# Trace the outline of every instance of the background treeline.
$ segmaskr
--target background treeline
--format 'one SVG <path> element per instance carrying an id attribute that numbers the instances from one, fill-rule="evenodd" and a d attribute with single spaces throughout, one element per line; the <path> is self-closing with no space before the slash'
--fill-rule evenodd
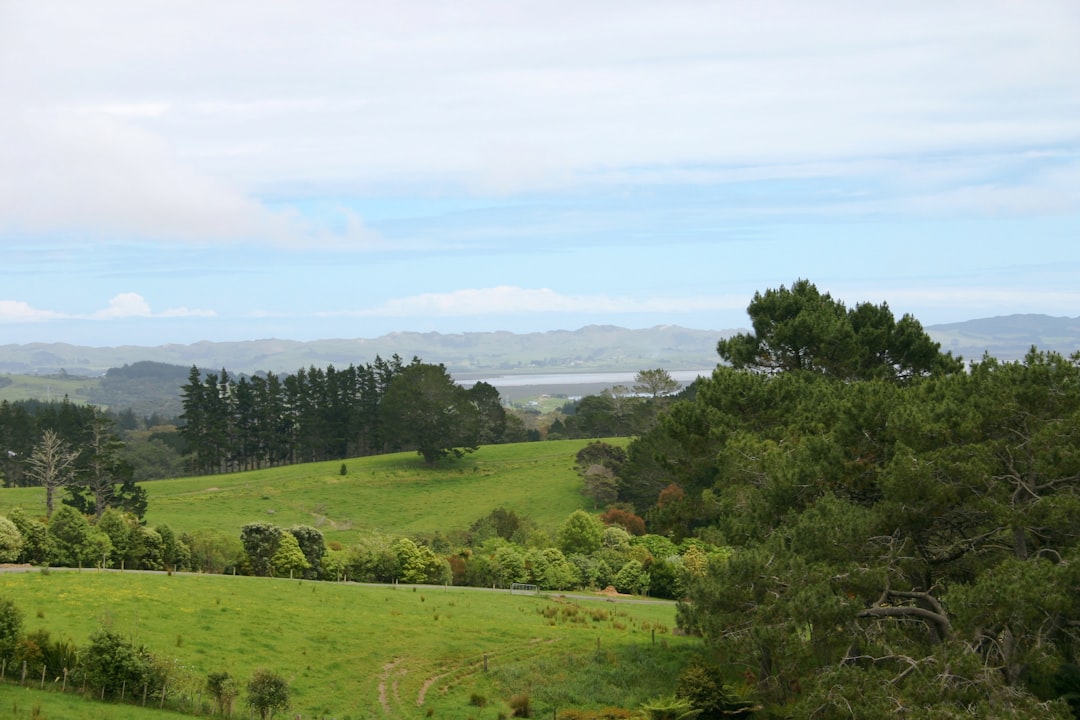
<path id="1" fill-rule="evenodd" d="M 390 451 L 416 448 L 429 462 L 452 448 L 474 448 L 478 445 L 539 439 L 529 435 L 518 418 L 507 415 L 494 386 L 481 382 L 466 390 L 455 383 L 442 365 L 423 364 L 417 357 L 406 365 L 397 354 L 387 361 L 377 357 L 373 363 L 343 369 L 310 367 L 280 378 L 272 373 L 234 378 L 224 369 L 219 373 L 204 373 L 193 366 L 182 389 L 183 405 L 180 430 L 192 472 L 205 474 L 365 456 Z"/>

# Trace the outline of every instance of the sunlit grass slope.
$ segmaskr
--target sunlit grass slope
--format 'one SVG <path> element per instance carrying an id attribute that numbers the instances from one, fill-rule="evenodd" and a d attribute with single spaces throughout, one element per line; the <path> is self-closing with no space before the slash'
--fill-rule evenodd
<path id="1" fill-rule="evenodd" d="M 150 500 L 146 520 L 150 525 L 167 524 L 176 531 L 210 529 L 239 534 L 240 528 L 248 522 L 267 521 L 286 527 L 298 523 L 318 527 L 328 539 L 349 544 L 359 531 L 375 530 L 402 535 L 419 535 L 465 528 L 499 506 L 533 519 L 542 529 L 555 530 L 572 511 L 589 506 L 580 492 L 581 479 L 574 469 L 574 454 L 589 441 L 575 440 L 488 446 L 464 458 L 429 467 L 413 452 L 346 460 L 346 475 L 340 475 L 342 460 L 238 473 L 158 481 L 144 484 Z M 44 491 L 38 488 L 0 490 L 0 514 L 17 504 L 38 515 L 44 512 Z"/>
<path id="2" fill-rule="evenodd" d="M 66 376 L 52 375 L 45 376 L 29 375 L 5 375 L 12 383 L 0 388 L 0 401 L 7 400 L 12 402 L 20 400 L 35 399 L 46 401 L 60 401 L 66 396 L 72 403 L 85 404 L 89 402 L 93 390 L 100 385 L 100 379 L 73 375 Z"/>
<path id="3" fill-rule="evenodd" d="M 225 670 L 244 681 L 256 667 L 266 666 L 288 678 L 293 698 L 291 717 L 467 718 L 496 720 L 513 694 L 528 694 L 535 709 L 550 716 L 551 708 L 621 704 L 631 707 L 659 693 L 673 691 L 678 666 L 697 641 L 667 632 L 674 624 L 674 608 L 671 604 L 633 605 L 452 588 L 384 587 L 212 575 L 173 575 L 88 571 L 23 572 L 0 576 L 0 595 L 13 599 L 24 614 L 27 632 L 42 628 L 84 646 L 91 631 L 103 624 L 148 647 L 155 655 L 175 661 L 176 685 L 195 693 L 208 673 Z M 0 718 L 11 701 L 18 689 L 0 688 Z"/>

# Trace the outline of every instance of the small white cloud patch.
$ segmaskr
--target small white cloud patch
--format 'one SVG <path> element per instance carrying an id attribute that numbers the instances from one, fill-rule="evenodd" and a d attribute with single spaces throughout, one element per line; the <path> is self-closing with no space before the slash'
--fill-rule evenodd
<path id="1" fill-rule="evenodd" d="M 155 313 L 147 301 L 140 294 L 128 292 L 114 296 L 109 302 L 106 308 L 87 314 L 69 313 L 37 308 L 23 301 L 9 300 L 0 300 L 0 323 L 30 323 L 60 320 L 84 320 L 101 321 L 138 318 L 213 317 L 217 314 L 214 310 L 192 309 L 184 307 L 173 308 Z"/>

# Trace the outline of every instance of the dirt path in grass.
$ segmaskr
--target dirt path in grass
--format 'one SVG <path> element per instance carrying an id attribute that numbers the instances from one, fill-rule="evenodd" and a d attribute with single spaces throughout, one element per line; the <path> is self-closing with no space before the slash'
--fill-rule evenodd
<path id="1" fill-rule="evenodd" d="M 422 707 L 426 701 L 426 697 L 431 687 L 448 678 L 454 678 L 452 683 L 457 683 L 470 676 L 485 671 L 489 661 L 513 659 L 522 655 L 535 653 L 538 647 L 543 646 L 549 647 L 559 642 L 557 638 L 544 639 L 534 638 L 526 645 L 501 650 L 491 651 L 470 659 L 464 659 L 456 665 L 445 668 L 443 672 L 427 677 L 421 685 L 416 698 L 416 707 Z M 441 691 L 445 692 L 448 687 L 441 687 Z"/>
<path id="2" fill-rule="evenodd" d="M 378 696 L 380 704 L 385 715 L 389 717 L 394 717 L 390 703 L 388 689 L 388 682 L 397 666 L 402 662 L 402 658 L 397 658 L 392 661 L 384 665 L 378 686 Z M 396 691 L 397 681 L 392 682 L 391 687 Z"/>

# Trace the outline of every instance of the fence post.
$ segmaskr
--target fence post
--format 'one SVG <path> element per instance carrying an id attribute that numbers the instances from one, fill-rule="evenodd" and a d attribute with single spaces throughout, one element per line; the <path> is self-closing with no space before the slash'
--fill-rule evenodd
<path id="1" fill-rule="evenodd" d="M 46 672 L 47 669 L 43 663 L 42 672 L 40 686 L 39 685 L 39 690 L 43 690 Z"/>
<path id="2" fill-rule="evenodd" d="M 65 667 L 63 670 L 63 677 L 62 692 L 66 692 L 66 686 L 68 675 L 69 670 Z"/>

